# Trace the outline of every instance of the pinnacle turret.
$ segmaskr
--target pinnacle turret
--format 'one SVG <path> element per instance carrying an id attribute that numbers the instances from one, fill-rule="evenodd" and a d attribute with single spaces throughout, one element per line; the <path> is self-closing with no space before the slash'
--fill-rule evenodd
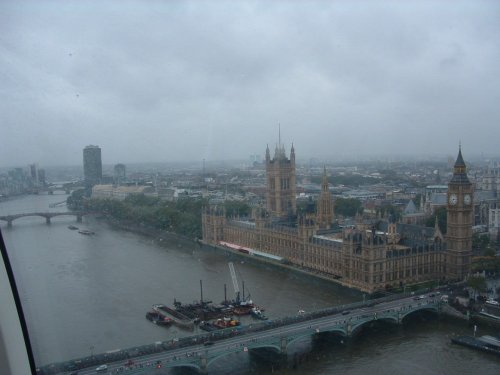
<path id="1" fill-rule="evenodd" d="M 453 172 L 453 176 L 451 182 L 452 183 L 470 183 L 469 179 L 468 179 L 466 171 L 466 167 L 461 151 L 461 145 L 459 145 L 459 150 L 457 158 L 454 167 Z"/>

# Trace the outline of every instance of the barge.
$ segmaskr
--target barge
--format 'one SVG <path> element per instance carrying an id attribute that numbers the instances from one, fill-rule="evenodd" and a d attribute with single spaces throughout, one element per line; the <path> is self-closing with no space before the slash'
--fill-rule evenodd
<path id="1" fill-rule="evenodd" d="M 183 304 L 178 301 L 174 301 L 175 311 L 191 319 L 205 320 L 221 318 L 228 314 L 232 312 L 232 310 L 230 307 L 222 305 L 215 305 L 210 301 L 195 302 L 191 304 Z"/>
<path id="2" fill-rule="evenodd" d="M 477 338 L 470 336 L 460 336 L 451 339 L 452 343 L 464 346 L 477 350 L 482 351 L 500 356 L 500 337 L 496 336 L 482 336 Z"/>
<path id="3" fill-rule="evenodd" d="M 484 309 L 478 313 L 476 314 L 472 314 L 472 320 L 476 322 L 488 324 L 486 325 L 497 328 L 500 327 L 500 316 L 499 316 L 497 311 L 492 311 L 495 309 L 491 308 L 486 310 Z M 493 313 L 496 312 L 496 314 Z"/>
<path id="4" fill-rule="evenodd" d="M 194 330 L 194 320 L 193 320 L 186 316 L 173 309 L 172 309 L 165 305 L 161 304 L 154 304 L 153 307 L 153 311 L 159 312 L 159 313 L 163 312 L 171 319 L 171 323 L 175 325 L 180 328 L 185 329 Z"/>

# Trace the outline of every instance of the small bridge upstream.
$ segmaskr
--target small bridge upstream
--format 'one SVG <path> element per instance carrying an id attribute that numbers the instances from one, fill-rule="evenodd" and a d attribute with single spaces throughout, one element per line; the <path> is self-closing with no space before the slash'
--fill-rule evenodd
<path id="1" fill-rule="evenodd" d="M 0 220 L 8 222 L 6 226 L 11 227 L 14 220 L 25 217 L 37 216 L 45 218 L 47 224 L 50 224 L 53 217 L 60 216 L 76 216 L 77 222 L 81 222 L 83 216 L 88 215 L 93 213 L 79 211 L 70 211 L 66 212 L 40 212 L 24 213 L 9 215 L 0 216 Z"/>
<path id="2" fill-rule="evenodd" d="M 333 307 L 304 314 L 255 323 L 245 326 L 230 328 L 204 334 L 185 337 L 124 350 L 118 350 L 66 362 L 44 366 L 39 373 L 44 375 L 70 372 L 77 370 L 79 375 L 94 374 L 96 366 L 106 363 L 112 373 L 124 371 L 128 360 L 130 365 L 126 368 L 128 374 L 154 373 L 153 368 L 159 365 L 163 368 L 187 367 L 195 369 L 202 374 L 207 374 L 210 366 L 216 361 L 230 354 L 244 352 L 249 353 L 266 352 L 279 360 L 286 360 L 287 354 L 294 344 L 306 338 L 318 338 L 326 334 L 335 334 L 346 339 L 356 335 L 365 326 L 375 321 L 382 321 L 399 325 L 410 315 L 420 311 L 440 313 L 443 302 L 433 295 L 410 296 L 406 295 L 396 295 L 371 301 Z"/>

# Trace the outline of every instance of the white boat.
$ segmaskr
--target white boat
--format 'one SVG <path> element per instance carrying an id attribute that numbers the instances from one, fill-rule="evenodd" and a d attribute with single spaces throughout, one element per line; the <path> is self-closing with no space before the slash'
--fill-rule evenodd
<path id="1" fill-rule="evenodd" d="M 94 232 L 89 230 L 83 229 L 81 230 L 79 230 L 78 233 L 86 235 L 92 235 L 96 233 Z"/>

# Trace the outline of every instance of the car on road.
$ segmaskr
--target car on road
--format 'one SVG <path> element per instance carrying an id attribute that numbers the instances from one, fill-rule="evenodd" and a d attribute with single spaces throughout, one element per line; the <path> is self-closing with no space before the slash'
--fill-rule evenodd
<path id="1" fill-rule="evenodd" d="M 204 346 L 210 346 L 214 344 L 214 342 L 210 341 L 208 341 L 204 343 Z"/>
<path id="2" fill-rule="evenodd" d="M 494 305 L 495 306 L 499 306 L 500 304 L 498 301 L 492 299 L 488 299 L 487 301 L 486 299 L 486 304 Z"/>
<path id="3" fill-rule="evenodd" d="M 101 365 L 97 367 L 95 371 L 98 372 L 107 372 L 108 368 L 109 367 L 105 364 L 103 365 Z"/>
<path id="4" fill-rule="evenodd" d="M 346 310 L 342 312 L 342 315 L 347 315 L 351 312 Z"/>

